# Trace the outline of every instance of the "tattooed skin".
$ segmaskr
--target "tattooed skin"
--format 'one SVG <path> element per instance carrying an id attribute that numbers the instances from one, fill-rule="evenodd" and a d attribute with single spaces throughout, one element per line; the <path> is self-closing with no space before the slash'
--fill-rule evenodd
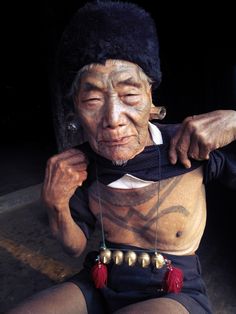
<path id="1" fill-rule="evenodd" d="M 122 189 L 112 188 L 99 183 L 94 183 L 91 187 L 89 191 L 90 208 L 100 221 L 99 198 L 101 204 L 104 227 L 107 240 L 114 242 L 134 245 L 153 249 L 156 236 L 159 250 L 167 253 L 182 254 L 192 254 L 198 247 L 205 226 L 206 216 L 205 191 L 202 182 L 202 169 L 200 168 L 186 174 L 153 183 L 145 187 L 133 189 Z M 193 183 L 189 185 L 190 175 Z"/>

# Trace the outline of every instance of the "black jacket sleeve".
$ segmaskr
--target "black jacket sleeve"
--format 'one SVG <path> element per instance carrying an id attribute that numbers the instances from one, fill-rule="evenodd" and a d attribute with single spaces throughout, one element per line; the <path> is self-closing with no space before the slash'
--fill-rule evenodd
<path id="1" fill-rule="evenodd" d="M 87 189 L 83 187 L 77 189 L 72 197 L 71 197 L 69 205 L 70 207 L 72 217 L 84 233 L 87 239 L 89 239 L 95 228 L 96 220 L 95 216 L 92 213 L 89 208 L 88 196 Z"/>
<path id="2" fill-rule="evenodd" d="M 230 188 L 236 190 L 236 140 L 230 144 L 220 149 L 213 151 L 210 155 L 210 159 L 205 163 L 204 180 L 206 184 L 212 180 L 217 179 L 224 184 Z"/>

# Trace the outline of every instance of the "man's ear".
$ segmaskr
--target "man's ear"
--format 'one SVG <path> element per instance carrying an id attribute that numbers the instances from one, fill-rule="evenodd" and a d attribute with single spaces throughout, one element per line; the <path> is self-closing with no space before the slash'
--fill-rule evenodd
<path id="1" fill-rule="evenodd" d="M 150 111 L 150 115 L 149 120 L 160 120 L 164 119 L 164 118 L 166 115 L 166 108 L 163 106 L 156 106 L 152 103 Z"/>

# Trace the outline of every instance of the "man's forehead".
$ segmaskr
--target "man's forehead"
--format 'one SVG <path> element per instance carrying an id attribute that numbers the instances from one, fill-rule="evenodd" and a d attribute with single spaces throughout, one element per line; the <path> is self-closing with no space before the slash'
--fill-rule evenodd
<path id="1" fill-rule="evenodd" d="M 107 61 L 105 65 L 96 64 L 91 66 L 83 72 L 81 83 L 85 83 L 87 82 L 105 84 L 108 82 L 113 82 L 111 83 L 119 84 L 120 82 L 130 84 L 135 83 L 141 83 L 141 79 L 139 73 L 139 69 L 137 65 L 129 62 L 120 62 L 122 61 L 113 63 Z"/>

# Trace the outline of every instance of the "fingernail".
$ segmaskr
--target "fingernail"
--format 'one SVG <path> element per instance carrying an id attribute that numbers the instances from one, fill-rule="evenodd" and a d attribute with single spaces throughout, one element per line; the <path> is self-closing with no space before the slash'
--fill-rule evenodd
<path id="1" fill-rule="evenodd" d="M 184 165 L 185 165 L 185 168 L 189 168 L 187 169 L 191 168 L 191 162 L 190 161 L 186 161 Z"/>
<path id="2" fill-rule="evenodd" d="M 169 159 L 171 164 L 174 164 L 172 165 L 176 164 L 177 161 L 176 158 L 170 156 Z"/>

